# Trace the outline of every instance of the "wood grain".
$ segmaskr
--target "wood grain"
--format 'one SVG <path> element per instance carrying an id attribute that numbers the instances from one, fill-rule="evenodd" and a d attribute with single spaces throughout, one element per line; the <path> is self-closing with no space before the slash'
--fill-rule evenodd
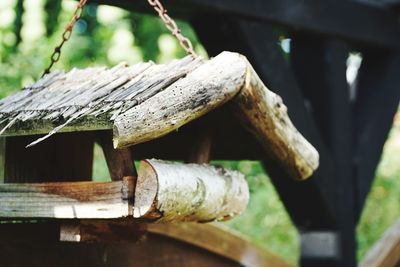
<path id="1" fill-rule="evenodd" d="M 139 261 L 141 266 L 153 266 L 157 263 L 167 266 L 222 266 L 287 267 L 291 266 L 282 259 L 270 252 L 254 244 L 243 236 L 218 224 L 179 223 L 173 224 L 148 224 L 130 219 L 111 219 L 107 220 L 65 220 L 60 222 L 0 224 L 0 256 L 4 255 L 2 263 L 14 266 L 21 266 L 15 263 L 29 262 L 29 266 L 78 266 L 72 263 L 82 254 L 84 259 L 80 259 L 80 264 L 85 258 L 85 266 L 124 266 L 137 265 Z M 100 255 L 108 254 L 107 261 L 103 262 L 96 257 Z M 69 256 L 60 261 L 59 253 Z M 177 246 L 181 248 L 176 251 L 170 249 Z M 157 257 L 153 256 L 156 249 Z M 67 242 L 57 242 L 60 239 Z M 25 257 L 20 257 L 22 251 Z M 177 260 L 178 255 L 183 257 Z"/>
<path id="2" fill-rule="evenodd" d="M 125 177 L 122 181 L 110 182 L 68 182 L 50 183 L 18 184 L 0 184 L 0 201 L 1 205 L 0 214 L 0 218 L 57 218 L 61 219 L 70 218 L 117 218 L 129 216 L 131 213 L 131 208 L 133 197 L 133 177 Z"/>

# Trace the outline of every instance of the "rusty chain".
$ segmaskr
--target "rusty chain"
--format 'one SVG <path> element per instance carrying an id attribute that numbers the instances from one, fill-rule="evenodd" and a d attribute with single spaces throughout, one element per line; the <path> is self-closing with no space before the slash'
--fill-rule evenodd
<path id="1" fill-rule="evenodd" d="M 62 39 L 61 43 L 57 46 L 55 48 L 50 58 L 50 62 L 51 61 L 49 65 L 45 70 L 42 76 L 42 77 L 47 74 L 51 72 L 50 71 L 52 67 L 60 58 L 61 54 L 61 50 L 65 42 L 67 42 L 70 38 L 71 37 L 73 28 L 76 23 L 81 17 L 82 16 L 84 7 L 87 2 L 87 0 L 80 0 L 75 11 L 71 20 L 67 25 L 62 35 Z"/>
<path id="2" fill-rule="evenodd" d="M 166 10 L 159 0 L 148 0 L 148 2 L 154 9 L 158 14 L 164 23 L 166 27 L 178 40 L 181 46 L 186 52 L 190 56 L 197 57 L 192 44 L 190 40 L 181 34 L 181 31 L 174 20 L 168 15 Z M 45 70 L 42 77 L 50 72 L 52 67 L 60 58 L 61 54 L 61 50 L 65 42 L 66 42 L 71 38 L 73 28 L 76 23 L 81 17 L 83 13 L 84 8 L 88 0 L 80 0 L 75 11 L 71 20 L 67 25 L 62 35 L 62 40 L 60 44 L 56 46 L 50 58 L 51 61 L 49 65 Z"/>
<path id="3" fill-rule="evenodd" d="M 161 3 L 160 0 L 148 0 L 148 3 L 152 6 L 164 23 L 166 27 L 178 40 L 181 46 L 186 52 L 189 56 L 190 55 L 194 57 L 198 57 L 194 50 L 191 42 L 189 39 L 182 35 L 181 31 L 174 20 L 167 14 L 167 11 Z"/>

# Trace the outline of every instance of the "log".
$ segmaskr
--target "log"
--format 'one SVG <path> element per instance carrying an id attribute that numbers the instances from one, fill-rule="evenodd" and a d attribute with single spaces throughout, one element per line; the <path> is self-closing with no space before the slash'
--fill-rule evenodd
<path id="1" fill-rule="evenodd" d="M 289 175 L 295 179 L 302 180 L 310 177 L 319 166 L 319 156 L 316 150 L 297 130 L 288 116 L 286 107 L 283 103 L 281 98 L 266 87 L 245 57 L 235 53 L 225 52 L 208 61 L 186 76 L 151 98 L 139 105 L 118 116 L 114 122 L 113 130 L 114 136 L 114 147 L 120 148 L 145 142 L 163 136 L 177 129 L 183 125 L 203 115 L 230 100 L 234 102 L 235 112 L 244 126 L 254 134 L 264 148 L 268 155 L 285 169 Z"/>
<path id="2" fill-rule="evenodd" d="M 243 175 L 238 172 L 207 165 L 187 164 L 169 162 L 157 160 L 146 160 L 141 162 L 135 194 L 135 199 L 133 215 L 136 218 L 142 218 L 162 222 L 175 221 L 189 221 L 206 222 L 216 220 L 223 220 L 228 219 L 244 211 L 248 203 L 249 197 L 249 189 Z"/>
<path id="3" fill-rule="evenodd" d="M 185 77 L 171 85 L 158 94 L 120 115 L 115 119 L 113 128 L 114 138 L 114 148 L 120 148 L 145 142 L 165 135 L 175 130 L 193 120 L 200 117 L 231 99 L 235 96 L 244 85 L 246 70 L 246 62 L 241 55 L 234 53 L 221 53 L 220 55 L 202 65 L 190 73 Z"/>
<path id="4" fill-rule="evenodd" d="M 297 130 L 291 121 L 287 113 L 287 108 L 284 104 L 281 97 L 268 89 L 263 83 L 254 70 L 251 65 L 247 61 L 247 71 L 245 84 L 238 95 L 233 99 L 236 106 L 235 113 L 245 127 L 257 138 L 264 148 L 269 156 L 284 168 L 287 173 L 294 179 L 303 180 L 311 176 L 314 171 L 318 168 L 319 162 L 319 156 L 318 152 Z"/>
<path id="5" fill-rule="evenodd" d="M 63 182 L 41 183 L 19 184 L 0 184 L 0 218 L 57 218 L 61 219 L 76 218 L 119 218 L 131 215 L 133 195 L 133 183 L 134 177 L 124 177 L 123 181 L 107 182 Z"/>

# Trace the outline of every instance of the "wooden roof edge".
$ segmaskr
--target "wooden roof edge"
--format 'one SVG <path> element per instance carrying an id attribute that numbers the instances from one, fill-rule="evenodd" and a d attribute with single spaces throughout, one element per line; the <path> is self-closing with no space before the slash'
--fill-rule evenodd
<path id="1" fill-rule="evenodd" d="M 288 116 L 287 109 L 280 96 L 274 93 L 265 86 L 247 59 L 239 53 L 223 52 L 218 55 L 147 101 L 134 107 L 116 118 L 113 128 L 115 148 L 121 148 L 137 144 L 161 137 L 198 118 L 229 101 L 233 102 L 235 109 L 235 114 L 245 127 L 249 129 L 260 142 L 271 157 L 284 167 L 290 176 L 296 179 L 302 180 L 310 177 L 319 165 L 319 153 L 299 132 L 295 127 Z M 179 96 L 179 103 L 175 100 Z"/>
<path id="2" fill-rule="evenodd" d="M 223 52 L 217 56 L 199 65 L 182 76 L 147 96 L 146 100 L 142 101 L 123 112 L 116 111 L 111 119 L 102 117 L 94 118 L 89 123 L 85 120 L 73 122 L 68 121 L 51 130 L 49 135 L 59 131 L 96 130 L 113 129 L 113 142 L 115 148 L 127 147 L 161 137 L 202 116 L 229 101 L 233 102 L 234 112 L 243 126 L 249 129 L 262 145 L 269 156 L 283 167 L 291 177 L 300 180 L 310 177 L 319 166 L 319 155 L 317 151 L 298 131 L 292 123 L 287 113 L 287 108 L 280 97 L 266 87 L 245 57 L 237 53 L 229 52 Z M 21 133 L 43 133 L 43 129 L 51 129 L 50 125 L 45 122 L 38 123 L 42 128 L 30 131 L 25 129 L 14 131 L 14 135 Z M 32 144 L 42 141 L 43 137 Z M 91 117 L 86 115 L 86 119 Z"/>

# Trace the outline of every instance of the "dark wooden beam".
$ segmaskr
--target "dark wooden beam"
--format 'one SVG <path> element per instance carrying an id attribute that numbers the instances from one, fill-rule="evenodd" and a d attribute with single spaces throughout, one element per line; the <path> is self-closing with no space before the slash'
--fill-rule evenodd
<path id="1" fill-rule="evenodd" d="M 332 228 L 334 224 L 331 214 L 333 207 L 329 202 L 330 197 L 325 194 L 329 191 L 324 188 L 330 188 L 331 184 L 325 184 L 335 180 L 324 178 L 329 176 L 332 167 L 329 154 L 325 153 L 326 149 L 310 114 L 306 107 L 304 100 L 292 72 L 284 58 L 283 52 L 279 46 L 277 37 L 273 28 L 267 26 L 260 23 L 243 21 L 236 21 L 216 16 L 207 16 L 207 18 L 199 17 L 192 21 L 194 27 L 210 55 L 217 54 L 220 50 L 227 49 L 240 52 L 247 56 L 259 75 L 269 89 L 280 95 L 287 106 L 289 115 L 295 125 L 306 138 L 319 150 L 321 158 L 320 166 L 315 175 L 305 182 L 297 182 L 289 178 L 282 169 L 268 159 L 264 160 L 269 174 L 283 201 L 291 217 L 298 227 L 303 228 L 312 227 L 318 229 Z"/>
<path id="2" fill-rule="evenodd" d="M 293 36 L 291 55 L 292 62 L 296 72 L 296 76 L 303 91 L 311 106 L 316 121 L 334 162 L 334 168 L 329 179 L 332 179 L 331 187 L 325 189 L 330 191 L 331 201 L 334 205 L 334 215 L 337 225 L 334 230 L 336 230 L 337 254 L 332 253 L 330 260 L 319 257 L 315 252 L 307 255 L 302 255 L 302 265 L 307 266 L 355 266 L 356 262 L 355 253 L 354 193 L 353 152 L 353 119 L 350 98 L 349 87 L 346 80 L 346 62 L 348 55 L 348 47 L 342 43 L 334 40 L 330 40 L 308 35 Z"/>
<path id="3" fill-rule="evenodd" d="M 359 75 L 357 91 L 357 99 L 354 105 L 356 134 L 355 139 L 356 144 L 355 159 L 356 167 L 355 171 L 356 175 L 356 182 L 358 190 L 356 198 L 357 202 L 357 222 L 362 211 L 366 197 L 370 190 L 374 178 L 377 165 L 380 159 L 384 143 L 392 126 L 394 116 L 398 108 L 400 97 L 400 78 L 398 71 L 400 68 L 400 53 L 390 53 L 365 51 L 363 54 L 363 60 L 359 71 Z"/>
<path id="4" fill-rule="evenodd" d="M 400 36 L 396 14 L 389 9 L 377 8 L 376 6 L 354 1 L 319 0 L 297 1 L 299 0 L 254 0 L 250 1 L 234 0 L 170 0 L 164 2 L 166 9 L 182 18 L 191 18 L 195 15 L 209 13 L 217 14 L 220 16 L 233 16 L 265 22 L 283 26 L 289 29 L 307 31 L 325 35 L 339 37 L 354 43 L 364 43 L 368 45 L 396 48 L 400 40 Z M 95 0 L 96 3 L 118 6 L 136 12 L 146 12 L 154 15 L 154 11 L 149 8 L 146 1 L 135 1 L 119 0 L 115 1 L 107 0 Z"/>

